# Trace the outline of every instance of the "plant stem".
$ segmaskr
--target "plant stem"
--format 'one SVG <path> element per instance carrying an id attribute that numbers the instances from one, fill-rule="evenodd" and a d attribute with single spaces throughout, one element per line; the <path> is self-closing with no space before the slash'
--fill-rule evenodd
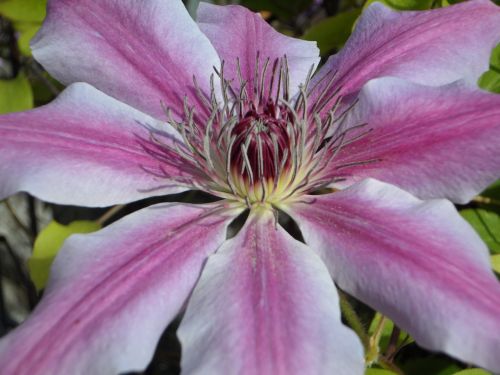
<path id="1" fill-rule="evenodd" d="M 340 307 L 343 315 L 346 320 L 359 337 L 366 351 L 369 349 L 369 338 L 367 334 L 364 326 L 354 309 L 351 305 L 348 300 L 348 296 L 343 292 L 339 290 Z"/>
<path id="2" fill-rule="evenodd" d="M 377 312 L 374 319 L 380 318 L 374 332 L 369 339 L 369 346 L 366 352 L 365 358 L 367 363 L 370 364 L 378 360 L 380 352 L 380 347 L 379 345 L 383 330 L 387 321 L 386 317 L 381 314 Z"/>
<path id="3" fill-rule="evenodd" d="M 493 199 L 488 197 L 481 196 L 477 196 L 473 198 L 472 201 L 478 203 L 490 205 L 495 205 L 500 206 L 500 200 Z"/>
<path id="4" fill-rule="evenodd" d="M 398 342 L 401 331 L 396 325 L 394 325 L 389 341 L 389 343 L 384 354 L 386 358 L 391 359 L 395 356 L 399 348 L 398 347 Z"/>
<path id="5" fill-rule="evenodd" d="M 393 372 L 399 375 L 404 375 L 404 372 L 397 366 L 389 360 L 383 356 L 380 356 L 378 362 L 378 363 L 382 368 Z"/>

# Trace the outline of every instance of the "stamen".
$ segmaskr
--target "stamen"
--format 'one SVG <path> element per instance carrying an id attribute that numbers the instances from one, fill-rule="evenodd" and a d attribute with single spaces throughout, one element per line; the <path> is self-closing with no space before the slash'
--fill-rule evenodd
<path id="1" fill-rule="evenodd" d="M 306 77 L 306 79 L 303 85 L 304 89 L 304 92 L 307 92 L 307 90 L 311 81 L 313 74 L 316 69 L 316 65 L 314 64 L 312 64 L 310 68 Z"/>
<path id="2" fill-rule="evenodd" d="M 276 179 L 277 180 L 279 181 L 279 179 L 283 174 L 284 169 L 288 159 L 289 154 L 289 150 L 287 149 L 285 149 L 283 155 L 280 165 L 278 173 Z"/>
<path id="3" fill-rule="evenodd" d="M 193 78 L 193 82 L 195 89 L 196 95 L 200 100 L 206 107 L 210 107 L 210 102 L 208 98 L 202 91 L 198 83 L 195 75 L 193 75 L 192 80 Z"/>
<path id="4" fill-rule="evenodd" d="M 248 146 L 244 144 L 241 144 L 242 153 L 243 159 L 243 163 L 250 178 L 250 185 L 254 186 L 254 179 L 253 172 L 251 166 L 251 164 L 248 158 L 247 149 Z"/>
<path id="5" fill-rule="evenodd" d="M 215 68 L 216 73 L 219 77 L 221 84 L 221 91 L 223 99 L 223 107 L 221 111 L 221 113 L 226 114 L 224 115 L 229 116 L 228 108 L 229 102 L 228 92 L 228 88 L 231 88 L 231 86 L 228 82 L 224 77 L 224 71 L 225 61 L 223 60 L 222 59 L 220 72 L 218 72 Z M 220 123 L 222 119 L 219 119 L 219 123 Z M 212 112 L 216 112 L 218 111 L 214 111 Z"/>
<path id="6" fill-rule="evenodd" d="M 346 118 L 348 114 L 354 108 L 358 102 L 358 99 L 355 99 L 352 103 L 343 110 L 341 114 L 337 117 L 336 118 L 333 112 L 331 116 L 332 118 L 330 126 L 337 123 L 340 123 L 339 127 L 336 129 L 332 136 L 333 136 L 341 130 L 341 126 Z"/>
<path id="7" fill-rule="evenodd" d="M 342 169 L 354 166 L 363 166 L 369 164 L 377 163 L 382 161 L 382 159 L 378 158 L 373 158 L 375 159 L 371 159 L 360 161 L 348 163 L 343 164 L 335 167 L 336 170 Z"/>
<path id="8" fill-rule="evenodd" d="M 282 81 L 282 77 L 283 73 L 282 74 L 283 68 L 283 63 L 281 59 L 279 62 L 279 69 L 277 74 L 278 78 L 277 86 L 277 90 L 275 102 L 275 106 L 278 106 L 278 104 L 280 97 L 280 93 Z"/>
<path id="9" fill-rule="evenodd" d="M 260 51 L 258 50 L 256 54 L 255 64 L 254 71 L 254 81 L 253 85 L 254 93 L 254 99 L 258 101 L 259 95 L 258 96 L 259 91 L 259 86 L 260 78 L 259 80 L 260 74 L 259 66 L 260 60 Z"/>
<path id="10" fill-rule="evenodd" d="M 289 95 L 289 89 L 290 85 L 289 74 L 288 60 L 286 55 L 285 54 L 283 59 L 284 61 L 284 67 L 283 71 L 284 79 L 283 78 L 284 84 L 284 94 L 283 96 L 286 101 L 290 100 Z"/>
<path id="11" fill-rule="evenodd" d="M 220 69 L 214 68 L 218 81 L 216 86 L 214 73 L 210 77 L 210 93 L 204 93 L 197 79 L 193 76 L 195 106 L 191 106 L 187 95 L 183 100 L 183 117 L 181 121 L 162 103 L 168 122 L 179 132 L 183 142 L 171 142 L 150 130 L 150 138 L 143 147 L 160 162 L 160 168 L 152 173 L 168 178 L 164 164 L 185 163 L 201 178 L 189 183 L 224 198 L 240 201 L 249 207 L 256 202 L 275 202 L 288 199 L 342 178 L 337 170 L 375 162 L 380 159 L 371 159 L 334 166 L 334 161 L 346 146 L 358 141 L 370 133 L 372 129 L 363 129 L 367 124 L 348 126 L 345 120 L 358 101 L 343 106 L 342 113 L 336 114 L 343 103 L 340 94 L 341 87 L 333 88 L 337 78 L 336 74 L 327 74 L 315 83 L 313 90 L 322 87 L 312 106 L 309 88 L 315 66 L 311 65 L 304 83 L 297 88 L 297 94 L 291 91 L 288 59 L 286 55 L 272 60 L 258 51 L 255 58 L 254 71 L 251 78 L 244 76 L 239 58 L 235 60 L 236 78 L 229 81 L 225 76 L 227 62 L 222 61 Z M 324 108 L 334 99 L 333 107 L 325 115 Z"/>
<path id="12" fill-rule="evenodd" d="M 231 141 L 228 146 L 226 154 L 227 156 L 226 168 L 226 172 L 227 182 L 232 192 L 232 193 L 236 195 L 236 190 L 233 179 L 231 171 L 231 161 L 232 149 L 234 145 L 236 138 L 237 137 L 232 137 Z"/>
<path id="13" fill-rule="evenodd" d="M 278 142 L 276 134 L 271 134 L 272 141 L 273 145 L 273 158 L 274 174 L 275 178 L 274 179 L 274 189 L 276 189 L 278 181 L 278 175 L 279 167 L 278 169 L 279 159 L 279 149 Z"/>
<path id="14" fill-rule="evenodd" d="M 267 98 L 271 98 L 273 95 L 272 90 L 273 92 L 274 79 L 277 75 L 277 70 L 279 62 L 279 59 L 275 59 L 273 65 L 272 69 L 271 80 L 269 90 L 267 97 Z"/>
<path id="15" fill-rule="evenodd" d="M 211 108 L 212 110 L 216 110 L 218 106 L 218 104 L 215 89 L 214 74 L 211 74 L 210 79 L 210 94 Z"/>
<path id="16" fill-rule="evenodd" d="M 267 58 L 265 61 L 262 73 L 261 75 L 260 88 L 258 96 L 259 98 L 259 102 L 261 102 L 264 100 L 263 95 L 264 90 L 265 86 L 266 74 L 270 58 Z"/>
<path id="17" fill-rule="evenodd" d="M 215 172 L 215 166 L 212 160 L 211 155 L 211 146 L 212 132 L 212 128 L 215 116 L 213 114 L 210 118 L 206 127 L 204 142 L 204 153 L 209 164 L 211 170 Z"/>
<path id="18" fill-rule="evenodd" d="M 343 146 L 345 146 L 353 143 L 363 138 L 367 135 L 373 131 L 373 128 L 370 128 L 365 131 L 354 137 L 349 139 L 348 141 L 344 142 Z M 348 129 L 349 131 L 355 128 L 357 128 L 368 125 L 365 122 L 364 124 L 358 125 Z"/>
<path id="19" fill-rule="evenodd" d="M 248 98 L 248 95 L 246 91 L 246 80 L 243 79 L 243 76 L 241 70 L 241 66 L 240 61 L 238 56 L 237 59 L 237 70 L 238 78 L 240 82 L 240 93 L 239 97 L 240 101 L 241 102 L 247 98 Z"/>
<path id="20" fill-rule="evenodd" d="M 314 112 L 319 113 L 322 111 L 318 110 L 317 106 L 321 104 L 322 99 L 326 96 L 329 90 L 334 83 L 337 77 L 338 72 L 336 70 L 334 73 L 330 72 L 324 75 L 320 79 L 314 86 L 310 92 L 314 92 L 329 75 L 331 75 L 326 86 L 323 88 L 320 94 L 317 98 L 315 98 L 316 103 L 314 107 Z M 339 91 L 339 93 L 341 88 L 340 86 L 334 91 Z"/>
<path id="21" fill-rule="evenodd" d="M 264 165 L 262 147 L 262 142 L 261 137 L 257 135 L 257 141 L 258 161 L 258 172 L 259 180 L 263 181 L 262 180 L 264 175 Z"/>

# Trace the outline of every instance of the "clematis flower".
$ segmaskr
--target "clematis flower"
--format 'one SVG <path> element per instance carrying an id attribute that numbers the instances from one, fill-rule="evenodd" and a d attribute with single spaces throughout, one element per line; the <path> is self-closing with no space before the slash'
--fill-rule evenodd
<path id="1" fill-rule="evenodd" d="M 364 374 L 363 348 L 357 336 L 341 322 L 336 285 L 394 320 L 422 346 L 500 372 L 500 285 L 491 271 L 487 249 L 449 201 L 464 203 L 500 176 L 500 96 L 478 90 L 476 80 L 487 69 L 490 52 L 500 38 L 500 9 L 488 0 L 475 0 L 437 10 L 417 12 L 395 12 L 376 2 L 365 11 L 345 47 L 312 75 L 319 62 L 316 44 L 278 34 L 258 16 L 238 6 L 200 5 L 196 23 L 189 17 L 180 0 L 50 0 L 44 25 L 32 44 L 35 59 L 68 88 L 52 103 L 34 110 L 0 117 L 0 197 L 23 190 L 49 202 L 100 207 L 193 189 L 202 190 L 222 199 L 208 204 L 158 204 L 142 209 L 95 233 L 70 237 L 57 257 L 43 299 L 27 321 L 0 341 L 1 374 L 108 374 L 145 369 L 163 330 L 179 313 L 184 312 L 178 333 L 182 346 L 182 370 L 186 374 Z M 293 238 L 277 221 L 284 211 L 298 224 L 304 241 Z M 235 236 L 227 240 L 227 226 L 244 211 L 250 211 L 245 223 Z"/>

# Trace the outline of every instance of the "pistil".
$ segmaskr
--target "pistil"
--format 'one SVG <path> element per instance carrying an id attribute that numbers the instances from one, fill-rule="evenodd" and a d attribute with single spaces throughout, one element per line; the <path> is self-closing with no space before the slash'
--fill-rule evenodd
<path id="1" fill-rule="evenodd" d="M 180 133 L 184 141 L 174 151 L 201 174 L 201 188 L 221 197 L 239 201 L 250 206 L 258 202 L 277 203 L 301 194 L 322 188 L 333 182 L 331 178 L 325 179 L 321 173 L 346 144 L 356 141 L 358 137 L 349 137 L 351 129 L 343 130 L 341 124 L 351 106 L 337 114 L 341 99 L 337 97 L 337 103 L 324 119 L 320 117 L 317 104 L 308 106 L 308 87 L 314 66 L 312 67 L 304 85 L 300 86 L 298 95 L 290 100 L 289 76 L 286 56 L 270 63 L 269 58 L 263 61 L 257 56 L 251 96 L 248 91 L 249 82 L 244 80 L 237 60 L 238 82 L 227 80 L 224 75 L 224 62 L 211 78 L 211 92 L 207 96 L 199 89 L 196 79 L 193 79 L 198 97 L 198 102 L 204 103 L 205 108 L 202 112 L 211 113 L 206 123 L 200 123 L 192 106 L 185 100 L 183 121 L 175 121 L 170 111 L 166 110 L 169 121 Z M 218 77 L 220 89 L 216 89 L 215 78 Z M 271 64 L 270 77 L 268 71 Z"/>

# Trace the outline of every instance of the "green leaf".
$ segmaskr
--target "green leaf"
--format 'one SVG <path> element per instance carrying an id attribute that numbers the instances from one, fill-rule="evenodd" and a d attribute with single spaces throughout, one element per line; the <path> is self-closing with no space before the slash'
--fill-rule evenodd
<path id="1" fill-rule="evenodd" d="M 500 43 L 493 49 L 490 61 L 490 69 L 483 74 L 479 79 L 478 83 L 480 87 L 491 92 L 500 93 Z"/>
<path id="2" fill-rule="evenodd" d="M 45 18 L 46 12 L 46 8 L 47 0 L 0 0 L 0 15 L 14 21 L 37 22 L 41 22 Z"/>
<path id="3" fill-rule="evenodd" d="M 335 16 L 326 18 L 314 25 L 306 31 L 302 37 L 303 39 L 317 41 L 319 47 L 322 55 L 325 55 L 333 49 L 342 47 L 350 35 L 353 27 L 354 23 L 361 13 L 361 10 L 357 9 L 353 9 L 336 15 Z"/>
<path id="4" fill-rule="evenodd" d="M 373 368 L 369 368 L 365 370 L 365 375 L 397 375 L 397 374 L 391 371 L 383 369 Z"/>
<path id="5" fill-rule="evenodd" d="M 500 44 L 498 44 L 493 50 L 490 59 L 490 68 L 495 69 L 500 73 Z"/>
<path id="6" fill-rule="evenodd" d="M 384 327 L 381 333 L 379 344 L 381 351 L 384 352 L 387 347 L 389 343 L 392 332 L 394 327 L 394 323 L 386 317 Z M 368 331 L 369 335 L 373 335 L 382 317 L 381 313 L 377 313 L 371 323 Z M 412 340 L 406 332 L 401 331 L 398 338 L 397 345 L 402 344 L 406 339 L 406 343 L 410 343 L 414 341 Z"/>
<path id="7" fill-rule="evenodd" d="M 22 111 L 33 108 L 33 95 L 30 83 L 24 74 L 20 73 L 16 78 L 8 80 L 0 80 L 0 114 L 12 112 Z"/>
<path id="8" fill-rule="evenodd" d="M 465 1 L 467 0 L 442 0 L 441 5 L 443 7 L 444 7 L 455 4 Z"/>
<path id="9" fill-rule="evenodd" d="M 88 233 L 96 231 L 101 228 L 100 224 L 93 221 L 75 221 L 66 226 L 53 221 L 41 231 L 35 241 L 32 257 L 28 261 L 28 266 L 31 277 L 38 290 L 43 289 L 47 281 L 53 260 L 62 246 L 64 242 L 70 235 L 78 233 Z"/>
<path id="10" fill-rule="evenodd" d="M 492 255 L 491 258 L 492 269 L 497 273 L 500 274 L 500 254 L 496 254 L 498 255 Z"/>
<path id="11" fill-rule="evenodd" d="M 394 9 L 399 10 L 423 10 L 430 9 L 433 3 L 433 0 L 368 0 L 364 5 L 363 9 L 367 7 L 371 4 L 377 1 L 382 3 Z"/>
<path id="12" fill-rule="evenodd" d="M 26 56 L 31 56 L 31 49 L 29 44 L 31 40 L 35 35 L 41 27 L 41 23 L 25 22 L 15 22 L 14 25 L 15 30 L 19 33 L 18 42 L 19 49 L 22 54 Z"/>
<path id="13" fill-rule="evenodd" d="M 405 375 L 420 375 L 424 374 L 441 375 L 451 375 L 462 369 L 450 359 L 437 357 L 429 357 L 427 358 L 420 358 L 408 360 L 402 367 Z"/>
<path id="14" fill-rule="evenodd" d="M 479 79 L 479 87 L 480 87 L 485 90 L 500 94 L 500 74 L 492 70 L 488 70 L 488 71 L 483 73 L 483 74 Z"/>
<path id="15" fill-rule="evenodd" d="M 500 93 L 500 73 L 497 72 L 492 70 L 489 70 L 484 73 L 483 73 L 479 79 L 478 85 L 483 89 L 494 93 Z"/>
<path id="16" fill-rule="evenodd" d="M 474 209 L 465 209 L 459 212 L 463 218 L 469 222 L 489 248 L 492 253 L 500 253 L 500 215 L 494 212 L 480 208 L 476 208 Z"/>
<path id="17" fill-rule="evenodd" d="M 500 199 L 500 180 L 497 180 L 496 182 L 492 184 L 485 190 L 481 193 L 481 196 L 497 199 Z"/>
<path id="18" fill-rule="evenodd" d="M 472 369 L 468 369 L 457 372 L 454 374 L 452 375 L 491 375 L 491 373 L 482 369 L 476 368 Z"/>

